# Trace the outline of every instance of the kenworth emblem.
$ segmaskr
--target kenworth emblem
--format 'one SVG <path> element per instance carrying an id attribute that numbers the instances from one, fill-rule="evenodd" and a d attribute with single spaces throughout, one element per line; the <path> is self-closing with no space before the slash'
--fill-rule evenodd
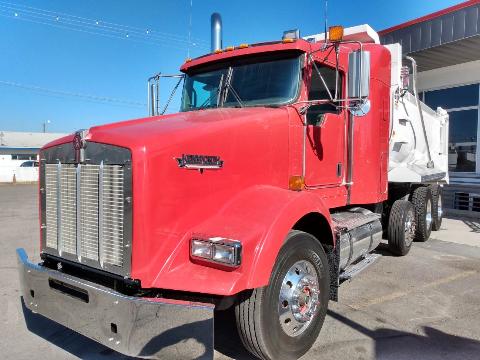
<path id="1" fill-rule="evenodd" d="M 200 170 L 201 173 L 206 169 L 219 169 L 223 167 L 223 160 L 218 156 L 197 155 L 183 154 L 181 158 L 176 158 L 177 163 L 180 168 L 193 169 Z"/>
<path id="2" fill-rule="evenodd" d="M 85 150 L 86 144 L 85 137 L 87 133 L 87 130 L 80 130 L 75 133 L 72 143 L 75 151 L 75 162 L 77 163 L 81 163 L 85 161 L 85 154 L 84 148 Z"/>

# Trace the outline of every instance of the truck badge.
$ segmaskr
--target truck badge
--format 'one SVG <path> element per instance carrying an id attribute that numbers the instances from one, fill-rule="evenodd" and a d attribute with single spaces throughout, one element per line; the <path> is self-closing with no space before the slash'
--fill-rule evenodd
<path id="1" fill-rule="evenodd" d="M 85 161 L 85 151 L 84 151 L 86 146 L 85 135 L 86 137 L 87 130 L 80 130 L 76 132 L 75 133 L 75 134 L 72 142 L 75 153 L 75 162 L 77 163 L 81 163 Z"/>
<path id="2" fill-rule="evenodd" d="M 180 168 L 192 169 L 199 170 L 202 174 L 205 169 L 221 169 L 223 166 L 223 160 L 218 156 L 196 155 L 187 154 L 183 154 L 181 158 L 176 158 L 177 163 Z"/>

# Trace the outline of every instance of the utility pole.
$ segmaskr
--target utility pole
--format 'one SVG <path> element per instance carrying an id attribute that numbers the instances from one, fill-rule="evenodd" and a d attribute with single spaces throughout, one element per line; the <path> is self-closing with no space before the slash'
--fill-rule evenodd
<path id="1" fill-rule="evenodd" d="M 47 124 L 50 124 L 50 120 L 47 120 L 43 122 L 43 133 L 46 133 Z"/>

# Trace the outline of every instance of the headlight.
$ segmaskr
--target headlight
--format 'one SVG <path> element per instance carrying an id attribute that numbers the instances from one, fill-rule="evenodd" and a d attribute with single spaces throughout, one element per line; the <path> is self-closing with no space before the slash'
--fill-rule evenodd
<path id="1" fill-rule="evenodd" d="M 190 248 L 190 254 L 192 258 L 200 259 L 206 261 L 225 265 L 233 267 L 238 267 L 241 263 L 241 251 L 242 247 L 240 241 L 219 237 L 203 238 L 195 237 L 191 239 Z"/>

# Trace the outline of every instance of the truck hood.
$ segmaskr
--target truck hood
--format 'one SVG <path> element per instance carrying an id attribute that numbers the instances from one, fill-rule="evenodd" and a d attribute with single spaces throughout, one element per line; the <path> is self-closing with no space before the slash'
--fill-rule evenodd
<path id="1" fill-rule="evenodd" d="M 187 142 L 193 138 L 201 138 L 206 135 L 213 133 L 227 131 L 241 127 L 256 125 L 266 130 L 273 124 L 268 120 L 273 117 L 278 119 L 280 114 L 286 115 L 285 109 L 258 107 L 250 108 L 232 108 L 208 109 L 200 111 L 182 112 L 173 114 L 135 119 L 97 126 L 90 128 L 86 139 L 90 141 L 115 145 L 128 148 L 133 151 L 138 150 L 144 151 L 149 147 L 167 146 L 182 142 Z M 48 143 L 43 148 L 47 148 L 69 142 L 73 139 L 73 134 Z"/>
<path id="2" fill-rule="evenodd" d="M 241 109 L 233 108 L 212 109 L 192 112 L 185 112 L 162 116 L 145 118 L 94 127 L 90 129 L 88 137 L 91 141 L 109 143 L 129 148 L 133 151 L 137 150 L 144 151 L 150 148 L 167 147 L 189 142 L 193 140 L 208 137 L 215 133 L 228 133 L 246 127 L 259 127 L 267 131 L 273 117 L 279 118 L 279 113 L 285 113 L 285 110 L 258 107 Z"/>
<path id="3" fill-rule="evenodd" d="M 190 263 L 188 246 L 191 233 L 208 233 L 214 236 L 222 236 L 234 239 L 245 238 L 231 223 L 219 223 L 212 227 L 207 225 L 213 217 L 233 204 L 237 198 L 253 187 L 266 186 L 286 189 L 288 185 L 289 153 L 289 107 L 277 108 L 256 107 L 252 108 L 227 108 L 206 110 L 133 120 L 94 127 L 89 130 L 86 140 L 130 148 L 132 160 L 133 222 L 132 257 L 131 277 L 142 281 L 142 286 L 183 289 L 183 282 L 174 281 L 171 275 L 179 260 L 191 267 L 194 273 L 202 274 L 206 267 Z M 201 171 L 182 167 L 177 160 L 184 155 L 212 156 L 220 158 L 223 166 L 219 169 L 208 169 Z M 71 141 L 72 135 L 47 145 L 48 147 Z M 241 228 L 250 229 L 251 224 Z"/>

